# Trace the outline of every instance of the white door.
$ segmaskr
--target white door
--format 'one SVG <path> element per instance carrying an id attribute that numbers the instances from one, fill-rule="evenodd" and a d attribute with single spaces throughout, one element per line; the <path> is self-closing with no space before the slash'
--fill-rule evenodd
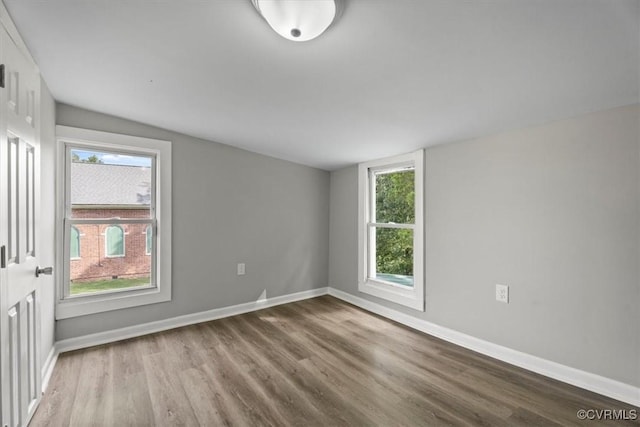
<path id="1" fill-rule="evenodd" d="M 0 63 L 4 65 L 4 88 L 0 88 L 0 287 L 0 337 L 1 341 L 0 362 L 0 383 L 2 398 L 1 414 L 2 426 L 26 426 L 37 406 L 41 395 L 41 379 L 39 345 L 40 318 L 39 314 L 40 292 L 35 270 L 38 266 L 39 240 L 40 159 L 39 150 L 39 76 L 36 68 L 16 47 L 4 28 L 0 24 Z"/>

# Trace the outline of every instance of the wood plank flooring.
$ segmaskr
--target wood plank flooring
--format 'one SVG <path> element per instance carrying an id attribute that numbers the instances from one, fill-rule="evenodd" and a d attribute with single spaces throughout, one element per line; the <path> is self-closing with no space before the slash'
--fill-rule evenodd
<path id="1" fill-rule="evenodd" d="M 527 425 L 591 425 L 640 426 L 639 421 L 580 421 L 575 414 L 580 409 L 640 410 L 633 407 L 529 372 L 445 342 L 369 313 L 329 296 L 312 299 L 115 343 L 62 354 L 59 358 L 47 391 L 30 426 L 224 426 L 411 426 L 474 425 L 508 426 Z"/>

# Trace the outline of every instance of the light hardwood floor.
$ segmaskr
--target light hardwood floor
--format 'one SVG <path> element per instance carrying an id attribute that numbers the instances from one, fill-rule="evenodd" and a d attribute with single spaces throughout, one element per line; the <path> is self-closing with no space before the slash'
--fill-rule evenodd
<path id="1" fill-rule="evenodd" d="M 59 358 L 47 391 L 30 426 L 121 426 L 222 425 L 379 426 L 480 425 L 503 426 L 530 425 L 550 426 L 559 425 L 640 425 L 639 421 L 579 421 L 576 414 L 579 409 L 635 409 L 631 406 L 529 372 L 442 341 L 364 311 L 329 296 L 312 299 L 115 343 L 62 354 Z"/>

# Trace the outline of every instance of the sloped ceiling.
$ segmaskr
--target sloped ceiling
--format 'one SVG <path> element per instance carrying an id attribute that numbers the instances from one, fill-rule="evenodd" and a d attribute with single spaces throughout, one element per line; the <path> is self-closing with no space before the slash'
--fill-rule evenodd
<path id="1" fill-rule="evenodd" d="M 43 76 L 57 101 L 329 170 L 362 161 L 524 126 L 639 102 L 640 0 L 343 0 L 344 10 L 338 21 L 320 38 L 301 44 L 280 38 L 255 11 L 249 0 L 3 0 L 39 66 Z"/>

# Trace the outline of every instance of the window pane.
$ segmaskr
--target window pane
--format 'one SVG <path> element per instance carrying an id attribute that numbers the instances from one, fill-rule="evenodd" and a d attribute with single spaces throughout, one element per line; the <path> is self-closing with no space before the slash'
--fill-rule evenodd
<path id="1" fill-rule="evenodd" d="M 77 233 L 82 236 L 82 257 L 70 261 L 70 280 L 69 291 L 71 295 L 98 292 L 105 292 L 141 286 L 153 286 L 151 271 L 151 257 L 147 256 L 145 250 L 146 242 L 145 232 L 149 224 L 120 224 L 116 225 L 104 224 L 76 224 L 71 229 L 70 235 L 73 239 L 73 230 L 77 228 Z M 73 244 L 71 244 L 71 253 L 73 258 Z"/>
<path id="2" fill-rule="evenodd" d="M 80 256 L 80 244 L 79 240 L 80 238 L 79 233 L 77 228 L 72 226 L 70 232 L 70 257 L 73 258 L 79 258 Z"/>
<path id="3" fill-rule="evenodd" d="M 411 287 L 413 286 L 413 230 L 409 229 L 385 228 L 376 228 L 375 232 L 376 240 L 376 268 L 375 278 L 381 280 Z"/>
<path id="4" fill-rule="evenodd" d="M 74 148 L 71 152 L 70 173 L 70 199 L 73 218 L 149 218 L 151 213 L 152 178 L 152 157 L 148 156 L 91 151 Z"/>
<path id="5" fill-rule="evenodd" d="M 382 223 L 413 224 L 415 217 L 415 193 L 414 170 L 404 170 L 387 173 L 382 172 L 375 175 L 376 192 L 375 197 L 375 222 Z"/>
<path id="6" fill-rule="evenodd" d="M 150 255 L 152 251 L 152 227 L 148 225 L 145 232 L 146 236 L 146 249 L 145 251 L 147 255 Z"/>

